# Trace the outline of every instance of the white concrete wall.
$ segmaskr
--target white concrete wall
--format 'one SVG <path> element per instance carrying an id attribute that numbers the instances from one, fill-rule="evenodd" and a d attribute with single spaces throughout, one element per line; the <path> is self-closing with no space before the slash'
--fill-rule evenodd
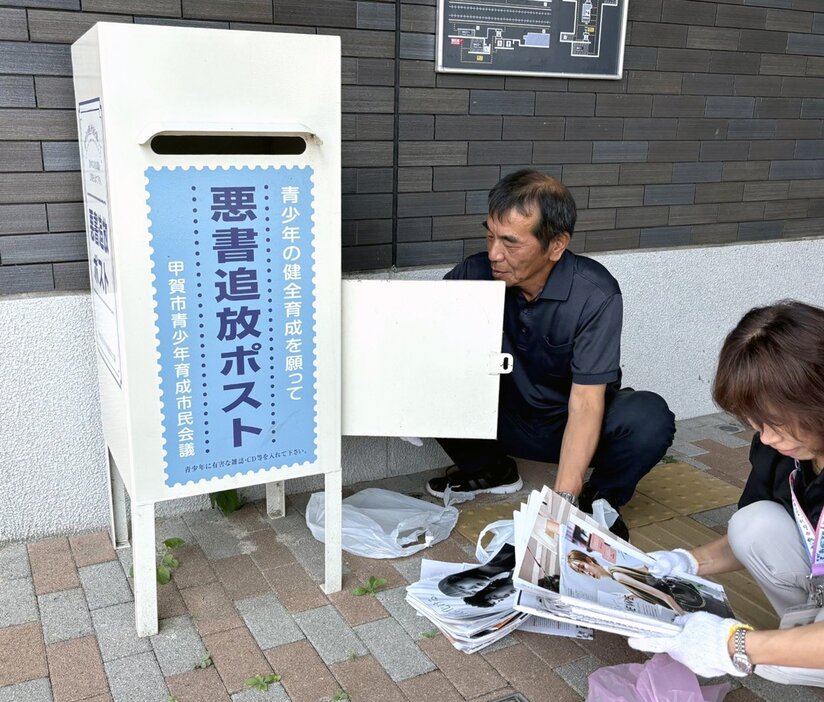
<path id="1" fill-rule="evenodd" d="M 0 298 L 0 485 L 0 542 L 103 524 L 106 514 L 101 506 L 105 495 L 102 467 L 104 448 L 99 410 L 92 328 L 90 299 L 88 295 L 39 295 L 16 298 Z"/>
<path id="2" fill-rule="evenodd" d="M 0 542 L 104 527 L 108 522 L 103 441 L 99 415 L 90 299 L 88 294 L 59 294 L 0 298 L 0 478 Z M 657 391 L 667 399 L 679 419 L 714 412 L 709 392 L 717 353 L 726 333 L 748 308 L 789 297 L 824 305 L 824 282 L 821 271 L 824 254 L 824 239 L 705 248 L 622 252 L 595 256 L 619 279 L 626 302 L 622 354 L 625 385 Z M 344 482 L 350 483 L 412 473 L 446 464 L 447 459 L 433 441 L 420 450 L 396 439 L 348 439 L 344 440 Z M 373 274 L 363 277 L 440 278 L 445 267 Z M 158 510 L 160 514 L 199 509 L 208 504 L 205 497 L 162 504 Z M 288 491 L 319 489 L 319 479 L 293 480 Z M 253 488 L 248 496 L 261 496 L 261 488 Z"/>
<path id="3" fill-rule="evenodd" d="M 749 309 L 789 297 L 824 307 L 824 238 L 786 242 L 773 242 L 731 246 L 605 254 L 595 257 L 609 269 L 622 285 L 625 313 L 622 340 L 622 362 L 625 386 L 653 390 L 665 397 L 679 420 L 717 411 L 712 402 L 711 389 L 719 350 L 728 332 Z"/>

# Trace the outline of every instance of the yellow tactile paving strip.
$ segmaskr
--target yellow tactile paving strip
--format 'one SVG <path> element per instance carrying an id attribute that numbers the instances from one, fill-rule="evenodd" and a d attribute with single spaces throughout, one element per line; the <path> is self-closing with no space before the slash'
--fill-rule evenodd
<path id="1" fill-rule="evenodd" d="M 477 543 L 478 536 L 483 528 L 492 522 L 504 519 L 512 519 L 512 512 L 520 507 L 520 501 L 509 501 L 484 504 L 466 503 L 458 505 L 460 512 L 459 520 L 456 526 L 457 531 L 473 544 Z"/>
<path id="2" fill-rule="evenodd" d="M 633 496 L 630 502 L 625 505 L 621 508 L 621 514 L 626 523 L 629 528 L 634 528 L 648 524 L 663 521 L 677 516 L 679 514 L 665 505 L 638 491 Z"/>
<path id="3" fill-rule="evenodd" d="M 631 530 L 631 538 L 634 545 L 647 552 L 678 547 L 689 548 L 701 545 L 719 537 L 718 533 L 687 516 L 696 513 L 737 503 L 741 492 L 739 488 L 684 463 L 661 464 L 641 481 L 632 500 L 622 508 L 622 514 Z M 713 577 L 724 586 L 735 612 L 738 617 L 758 628 L 776 628 L 778 621 L 769 603 L 753 579 L 744 571 Z M 461 513 L 456 529 L 474 545 L 483 526 L 500 519 L 511 519 L 513 509 L 519 508 L 520 500 L 513 500 L 511 494 L 508 501 L 502 501 L 500 497 L 485 496 L 474 502 L 458 505 Z"/>
<path id="4" fill-rule="evenodd" d="M 637 491 L 680 515 L 686 515 L 721 507 L 737 503 L 742 490 L 684 463 L 672 463 L 657 466 L 639 482 Z"/>

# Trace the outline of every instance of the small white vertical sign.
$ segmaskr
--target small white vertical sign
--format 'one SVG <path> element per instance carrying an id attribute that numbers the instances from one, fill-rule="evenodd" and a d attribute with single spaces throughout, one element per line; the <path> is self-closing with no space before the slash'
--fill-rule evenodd
<path id="1" fill-rule="evenodd" d="M 117 383 L 121 384 L 121 366 L 118 315 L 116 296 L 116 282 L 113 264 L 112 243 L 103 125 L 102 106 L 99 97 L 79 103 L 78 108 L 79 139 L 84 192 L 86 229 L 97 348 Z"/>

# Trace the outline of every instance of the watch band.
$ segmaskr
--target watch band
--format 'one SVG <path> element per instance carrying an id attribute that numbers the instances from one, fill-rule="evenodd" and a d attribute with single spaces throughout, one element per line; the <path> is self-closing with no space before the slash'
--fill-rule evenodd
<path id="1" fill-rule="evenodd" d="M 734 627 L 734 652 L 732 656 L 733 666 L 740 672 L 748 675 L 753 672 L 753 665 L 746 651 L 746 637 L 748 632 L 753 628 L 745 624 Z"/>
<path id="2" fill-rule="evenodd" d="M 570 492 L 565 491 L 557 493 L 557 494 L 577 508 L 579 506 L 579 502 L 578 497 Z"/>

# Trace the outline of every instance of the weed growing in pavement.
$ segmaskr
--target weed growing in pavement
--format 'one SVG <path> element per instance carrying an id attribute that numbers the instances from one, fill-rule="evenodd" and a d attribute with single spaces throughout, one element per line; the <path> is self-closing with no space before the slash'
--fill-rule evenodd
<path id="1" fill-rule="evenodd" d="M 343 689 L 339 688 L 335 693 L 333 697 L 331 698 L 332 702 L 338 702 L 346 700 L 350 700 L 349 694 Z"/>
<path id="2" fill-rule="evenodd" d="M 678 459 L 671 455 L 666 455 L 661 459 L 661 463 L 667 464 L 676 463 L 678 462 Z"/>
<path id="3" fill-rule="evenodd" d="M 245 680 L 245 685 L 260 691 L 267 691 L 270 685 L 277 682 L 280 682 L 281 676 L 277 674 L 269 674 L 267 675 L 256 675 Z"/>
<path id="4" fill-rule="evenodd" d="M 439 631 L 438 629 L 432 629 L 422 633 L 422 636 L 427 639 L 432 639 L 436 637 L 438 635 Z"/>
<path id="5" fill-rule="evenodd" d="M 212 508 L 217 507 L 224 515 L 228 515 L 240 509 L 244 504 L 237 489 L 230 489 L 209 494 L 210 503 Z"/>
<path id="6" fill-rule="evenodd" d="M 205 669 L 213 665 L 213 662 L 210 654 L 207 652 L 195 666 L 196 669 Z"/>
<path id="7" fill-rule="evenodd" d="M 179 561 L 173 554 L 174 550 L 185 544 L 185 540 L 178 538 L 165 539 L 164 543 L 165 551 L 157 568 L 157 582 L 162 585 L 168 583 L 171 579 L 172 571 L 180 565 Z"/>
<path id="8" fill-rule="evenodd" d="M 362 596 L 367 595 L 374 596 L 378 590 L 387 584 L 387 580 L 386 579 L 373 576 L 370 576 L 365 586 L 355 587 L 352 591 L 353 596 Z"/>
<path id="9" fill-rule="evenodd" d="M 167 584 L 171 579 L 172 571 L 180 565 L 179 560 L 173 555 L 173 551 L 186 543 L 183 539 L 174 537 L 164 540 L 163 544 L 165 549 L 160 561 L 156 568 L 156 577 L 158 584 L 163 585 Z M 134 579 L 134 565 L 129 569 L 128 576 Z"/>

